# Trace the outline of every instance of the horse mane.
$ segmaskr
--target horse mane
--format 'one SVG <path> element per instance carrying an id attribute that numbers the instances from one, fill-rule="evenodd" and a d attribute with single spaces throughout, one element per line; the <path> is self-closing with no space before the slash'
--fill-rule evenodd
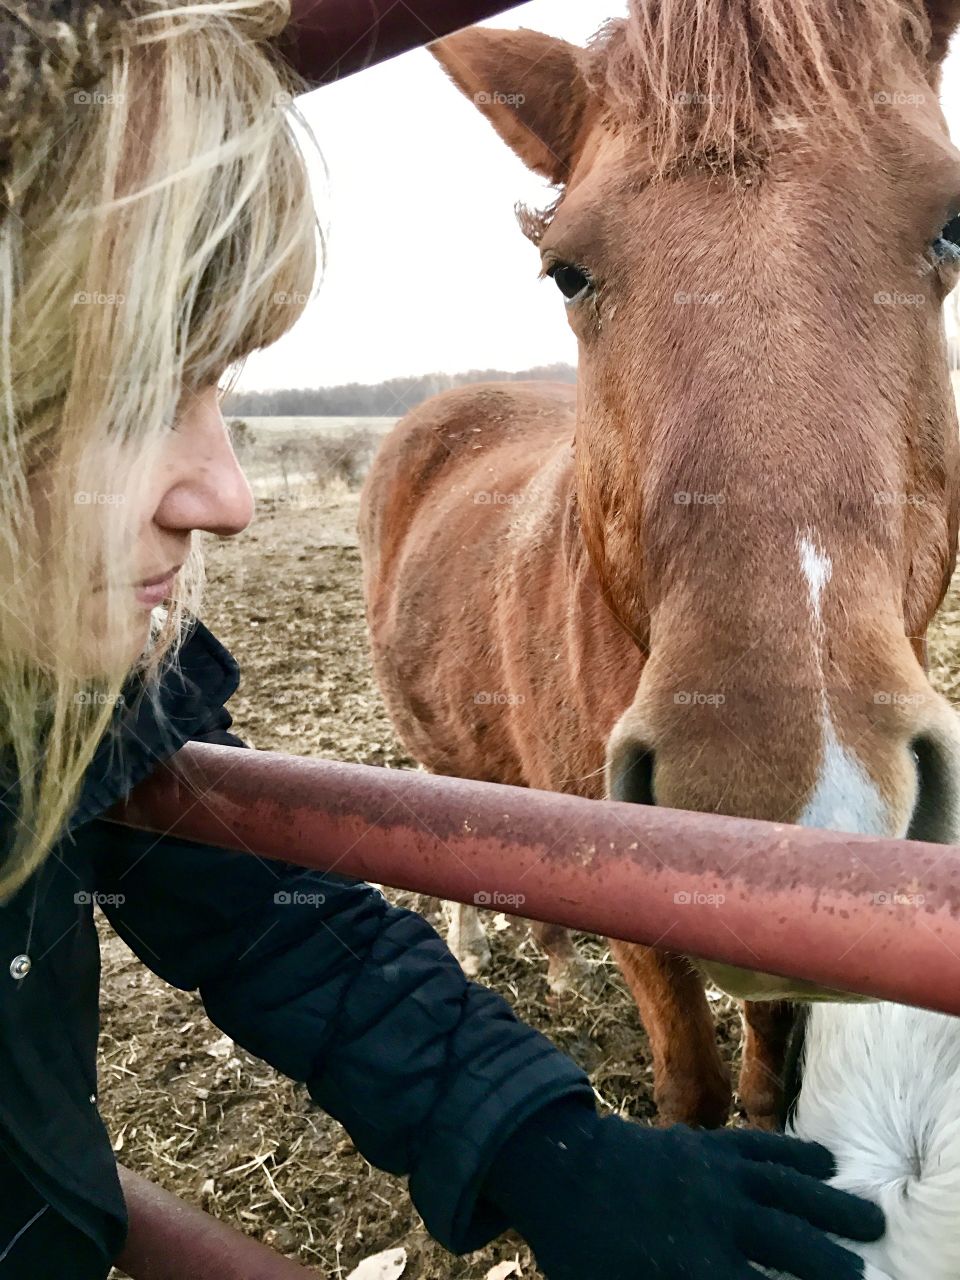
<path id="1" fill-rule="evenodd" d="M 686 162 L 731 169 L 762 159 L 785 122 L 818 120 L 836 127 L 852 137 L 863 136 L 864 122 L 885 93 L 900 89 L 898 71 L 924 63 L 933 37 L 923 0 L 629 0 L 629 17 L 610 20 L 593 37 L 584 53 L 583 71 L 588 83 L 606 104 L 610 122 L 644 132 L 656 170 L 662 173 Z"/>

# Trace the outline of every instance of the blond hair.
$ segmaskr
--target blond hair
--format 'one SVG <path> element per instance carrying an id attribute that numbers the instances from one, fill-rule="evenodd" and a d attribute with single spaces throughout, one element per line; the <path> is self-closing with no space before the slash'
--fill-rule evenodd
<path id="1" fill-rule="evenodd" d="M 96 74 L 62 94 L 4 176 L 7 203 L 0 225 L 0 749 L 13 775 L 12 840 L 0 869 L 0 901 L 6 901 L 41 864 L 64 830 L 92 756 L 109 729 L 126 682 L 136 673 L 155 702 L 162 673 L 175 664 L 186 626 L 199 609 L 203 578 L 202 551 L 195 536 L 172 601 L 135 664 L 105 643 L 92 670 L 88 638 L 77 632 L 95 584 L 103 591 L 102 628 L 107 640 L 129 626 L 139 524 L 153 466 L 187 396 L 214 383 L 253 350 L 269 345 L 292 327 L 312 293 L 324 242 L 292 116 L 314 140 L 292 100 L 306 86 L 267 44 L 289 19 L 288 0 L 215 0 L 177 5 L 141 0 L 108 28 L 96 53 Z M 60 21 L 44 29 L 38 93 L 79 48 L 76 29 Z"/>

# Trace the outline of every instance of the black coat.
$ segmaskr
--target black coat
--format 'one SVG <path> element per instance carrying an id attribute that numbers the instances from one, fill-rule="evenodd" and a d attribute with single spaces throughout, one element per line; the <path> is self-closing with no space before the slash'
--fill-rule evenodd
<path id="1" fill-rule="evenodd" d="M 343 1124 L 363 1156 L 382 1169 L 409 1176 L 410 1193 L 430 1232 L 455 1253 L 477 1248 L 509 1225 L 478 1194 L 485 1168 L 496 1149 L 525 1118 L 557 1097 L 592 1093 L 587 1076 L 538 1032 L 519 1021 L 500 997 L 466 977 L 437 933 L 417 914 L 391 906 L 371 885 L 174 838 L 134 832 L 102 820 L 101 814 L 189 739 L 246 746 L 228 731 L 233 720 L 223 705 L 239 684 L 238 664 L 199 621 L 162 684 L 162 703 L 176 732 L 164 734 L 139 682 L 129 682 L 111 734 L 97 750 L 65 836 L 44 864 L 0 912 L 0 1147 L 45 1199 L 112 1259 L 125 1241 L 126 1215 L 112 1148 L 97 1108 L 96 1058 L 100 962 L 93 903 L 148 967 L 179 989 L 198 990 L 213 1023 L 249 1051 L 307 1086 L 312 1099 Z"/>

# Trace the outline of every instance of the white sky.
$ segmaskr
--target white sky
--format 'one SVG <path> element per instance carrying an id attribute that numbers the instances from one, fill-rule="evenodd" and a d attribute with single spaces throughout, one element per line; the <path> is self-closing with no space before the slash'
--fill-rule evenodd
<path id="1" fill-rule="evenodd" d="M 330 173 L 329 183 L 319 169 L 315 183 L 321 219 L 329 228 L 327 268 L 318 293 L 293 330 L 271 348 L 250 356 L 238 385 L 243 390 L 375 382 L 398 375 L 492 367 L 512 371 L 561 360 L 576 363 L 576 345 L 554 285 L 537 279 L 539 255 L 518 229 L 512 207 L 517 200 L 539 207 L 551 197 L 551 187 L 526 169 L 423 49 L 303 96 L 298 103 L 314 132 Z M 484 25 L 534 28 L 582 44 L 606 19 L 626 13 L 626 0 L 532 0 Z M 953 136 L 960 140 L 960 49 L 955 45 L 945 67 L 943 101 Z"/>

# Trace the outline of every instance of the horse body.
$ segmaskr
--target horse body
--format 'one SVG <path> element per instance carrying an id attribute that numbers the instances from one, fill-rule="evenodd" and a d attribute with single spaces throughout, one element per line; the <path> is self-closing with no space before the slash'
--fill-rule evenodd
<path id="1" fill-rule="evenodd" d="M 605 757 L 611 731 L 635 696 L 645 657 L 608 607 L 580 529 L 574 460 L 576 389 L 565 384 L 505 383 L 473 386 L 438 394 L 403 418 L 383 443 L 363 489 L 359 530 L 364 563 L 364 587 L 375 672 L 396 732 L 410 753 L 432 772 L 601 798 L 606 792 Z M 683 957 L 610 940 L 652 1040 L 658 1106 L 662 1119 L 719 1123 L 729 1107 L 730 1085 L 720 1058 L 701 977 Z M 740 1088 L 758 1122 L 774 1115 L 776 1098 L 771 1086 L 786 1029 L 781 1005 L 756 1005 L 745 1009 L 747 1044 Z M 550 986 L 561 991 L 580 976 L 577 958 L 566 930 L 538 923 L 533 931 L 548 955 Z M 482 968 L 488 952 L 475 908 L 452 905 L 450 944 L 469 972 Z M 478 885 L 478 893 L 496 892 L 496 886 Z"/>
<path id="2" fill-rule="evenodd" d="M 960 160 L 936 101 L 940 63 L 960 16 L 960 0 L 746 0 L 668 0 L 654 6 L 631 0 L 629 18 L 612 21 L 585 50 L 531 31 L 469 30 L 430 46 L 445 70 L 522 160 L 561 189 L 550 208 L 520 220 L 561 294 L 580 349 L 578 390 L 510 385 L 451 392 L 420 407 L 397 427 L 375 462 L 362 500 L 361 541 L 374 659 L 389 710 L 411 754 L 436 771 L 643 803 L 949 843 L 960 840 L 960 730 L 955 713 L 926 680 L 923 638 L 954 571 L 960 515 L 960 440 L 945 355 L 940 303 L 960 276 Z M 960 1208 L 960 1138 L 950 1099 L 958 1022 L 894 1006 L 823 1003 L 810 1009 L 795 1126 L 837 1151 L 841 1176 L 885 1202 L 903 1191 L 879 1265 L 897 1280 L 954 1275 L 954 1239 L 938 1243 L 940 1204 Z M 792 1000 L 836 992 L 612 942 L 651 1039 L 661 1119 L 722 1124 L 731 1094 L 717 1051 L 701 973 L 746 1001 L 741 1099 L 752 1118 L 766 1124 L 777 1110 Z M 921 1053 L 925 1071 L 901 1070 Z"/>
<path id="3" fill-rule="evenodd" d="M 407 415 L 383 444 L 362 495 L 360 537 L 364 549 L 365 589 L 376 673 L 398 735 L 415 758 L 434 772 L 599 797 L 604 794 L 604 750 L 612 726 L 634 695 L 642 660 L 634 644 L 603 606 L 596 576 L 579 533 L 572 452 L 576 391 L 566 384 L 484 384 L 443 393 Z"/>

